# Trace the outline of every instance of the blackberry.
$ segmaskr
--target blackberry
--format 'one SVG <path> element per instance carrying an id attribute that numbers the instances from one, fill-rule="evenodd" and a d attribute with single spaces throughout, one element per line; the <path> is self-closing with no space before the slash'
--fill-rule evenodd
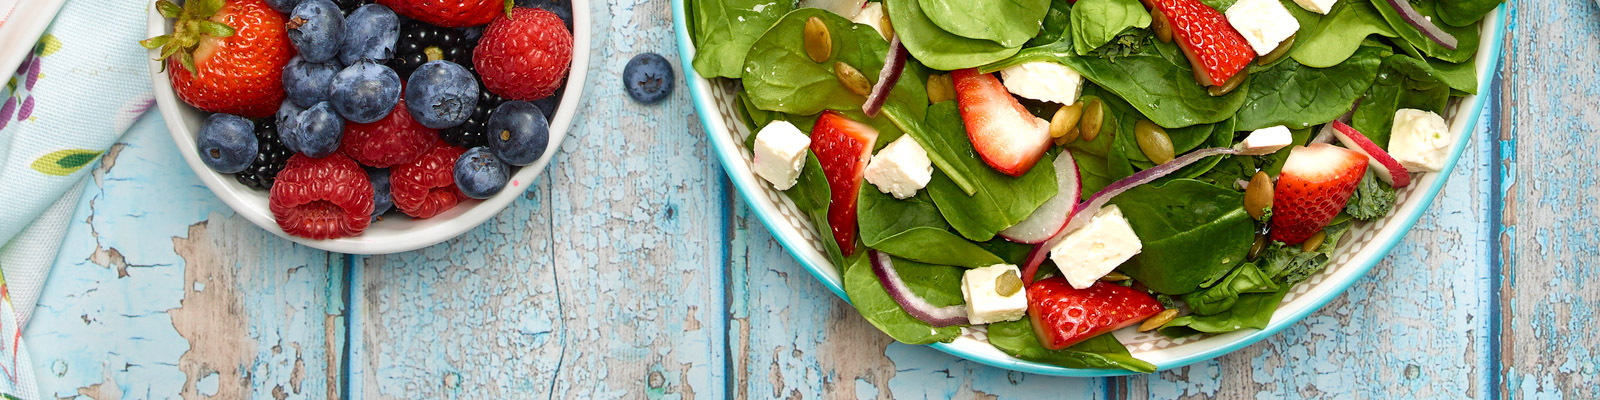
<path id="1" fill-rule="evenodd" d="M 477 104 L 471 116 L 464 122 L 457 126 L 440 130 L 440 136 L 446 143 L 463 148 L 471 148 L 486 145 L 485 126 L 494 109 L 508 100 L 492 93 L 482 86 L 480 81 L 480 89 Z"/>
<path id="2" fill-rule="evenodd" d="M 271 188 L 279 172 L 283 170 L 288 160 L 294 153 L 284 146 L 280 139 L 273 118 L 256 119 L 254 133 L 258 142 L 258 151 L 256 159 L 244 170 L 234 175 L 237 181 L 248 187 L 259 190 L 267 190 Z"/>
<path id="3" fill-rule="evenodd" d="M 332 0 L 345 14 L 348 14 L 360 6 L 373 3 L 373 0 Z"/>
<path id="4" fill-rule="evenodd" d="M 403 78 L 408 80 L 412 72 L 426 62 L 439 59 L 451 61 L 473 71 L 472 57 L 473 49 L 476 45 L 476 40 L 460 29 L 439 27 L 415 20 L 407 20 L 402 25 L 395 56 L 386 63 Z"/>

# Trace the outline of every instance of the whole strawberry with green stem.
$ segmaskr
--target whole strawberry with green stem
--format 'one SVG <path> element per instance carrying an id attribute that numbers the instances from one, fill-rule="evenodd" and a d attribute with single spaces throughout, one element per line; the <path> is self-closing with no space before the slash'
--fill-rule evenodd
<path id="1" fill-rule="evenodd" d="M 182 7 L 169 0 L 159 0 L 155 6 L 163 17 L 176 20 L 171 34 L 154 37 L 140 42 L 146 49 L 159 49 L 159 57 L 164 60 L 170 81 L 178 97 L 186 103 L 203 111 L 234 114 L 250 118 L 260 118 L 271 116 L 285 97 L 281 79 L 284 67 L 293 56 L 294 50 L 289 42 L 283 15 L 271 9 L 264 0 L 189 0 Z"/>

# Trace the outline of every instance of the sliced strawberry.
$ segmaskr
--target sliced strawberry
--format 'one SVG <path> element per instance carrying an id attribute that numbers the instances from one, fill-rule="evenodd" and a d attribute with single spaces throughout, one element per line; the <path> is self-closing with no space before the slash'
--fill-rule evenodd
<path id="1" fill-rule="evenodd" d="M 1205 86 L 1221 85 L 1249 64 L 1256 54 L 1243 37 L 1228 22 L 1223 14 L 1197 0 L 1143 0 L 1146 6 L 1165 15 L 1171 27 L 1174 39 L 1189 60 L 1199 83 Z"/>
<path id="2" fill-rule="evenodd" d="M 1368 166 L 1368 157 L 1358 152 L 1325 143 L 1318 143 L 1308 146 L 1297 146 L 1292 149 L 1275 186 L 1271 222 L 1271 239 L 1289 244 L 1299 244 L 1320 231 L 1344 208 Z"/>
<path id="3" fill-rule="evenodd" d="M 1410 182 L 1410 174 L 1402 165 L 1383 149 L 1379 147 L 1363 134 L 1343 122 L 1336 120 L 1329 123 L 1334 127 L 1334 136 L 1346 147 L 1361 153 L 1369 157 L 1369 166 L 1375 169 L 1379 179 L 1395 188 L 1402 188 L 1408 186 Z"/>
<path id="4" fill-rule="evenodd" d="M 812 142 L 810 148 L 816 155 L 829 184 L 831 195 L 828 216 L 833 235 L 844 255 L 848 256 L 854 254 L 857 229 L 857 195 L 878 133 L 873 127 L 850 119 L 834 111 L 829 110 L 822 113 L 814 126 L 811 134 Z"/>
<path id="5" fill-rule="evenodd" d="M 1048 122 L 1029 113 L 1005 88 L 992 74 L 982 74 L 973 69 L 952 71 L 960 112 L 970 140 L 981 159 L 996 170 L 1011 176 L 1020 176 L 1030 169 L 1045 154 L 1051 143 Z"/>
<path id="6" fill-rule="evenodd" d="M 1074 289 L 1063 277 L 1058 276 L 1034 282 L 1027 287 L 1028 313 L 1040 345 L 1053 350 L 1060 350 L 1087 339 L 1134 324 L 1161 312 L 1163 308 L 1157 300 L 1148 294 L 1131 288 L 1105 282 L 1098 282 L 1085 289 Z"/>

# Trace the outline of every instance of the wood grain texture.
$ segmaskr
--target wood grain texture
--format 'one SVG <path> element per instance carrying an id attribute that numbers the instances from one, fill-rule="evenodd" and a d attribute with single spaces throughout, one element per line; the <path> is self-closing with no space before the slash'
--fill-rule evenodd
<path id="1" fill-rule="evenodd" d="M 337 396 L 343 350 L 342 274 L 329 272 L 330 255 L 282 240 L 236 216 L 204 187 L 178 156 L 159 115 L 149 114 L 100 162 L 75 214 L 83 218 L 70 229 L 35 316 L 25 333 L 43 395 L 55 398 L 195 398 L 207 396 L 272 398 Z"/>
<path id="2" fill-rule="evenodd" d="M 1594 63 L 1600 56 L 1595 38 L 1600 37 L 1600 7 L 1593 1 L 1521 1 L 1513 3 L 1513 24 L 1505 57 L 1505 76 L 1508 83 L 1502 99 L 1510 117 L 1501 125 L 1506 134 L 1498 142 L 1498 164 L 1503 178 L 1496 194 L 1502 210 L 1497 257 L 1502 273 L 1500 291 L 1500 328 L 1505 338 L 1499 345 L 1500 371 L 1503 375 L 1501 398 L 1600 398 L 1600 332 L 1595 329 L 1600 294 L 1592 283 L 1600 277 L 1596 215 L 1600 200 L 1595 167 L 1599 162 L 1593 150 L 1600 145 L 1600 80 L 1596 80 Z"/>

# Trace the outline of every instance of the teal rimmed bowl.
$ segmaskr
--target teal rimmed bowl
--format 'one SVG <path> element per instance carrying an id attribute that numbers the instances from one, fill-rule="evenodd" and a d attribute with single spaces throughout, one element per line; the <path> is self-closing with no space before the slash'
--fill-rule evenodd
<path id="1" fill-rule="evenodd" d="M 1383 258 L 1426 211 L 1447 180 L 1469 141 L 1488 98 L 1491 80 L 1498 66 L 1505 29 L 1505 4 L 1490 13 L 1481 24 L 1482 38 L 1476 60 L 1480 95 L 1462 97 L 1450 105 L 1445 117 L 1459 138 L 1451 150 L 1450 161 L 1441 172 L 1424 174 L 1412 184 L 1398 193 L 1396 209 L 1382 219 L 1355 226 L 1328 268 L 1295 287 L 1285 298 L 1265 329 L 1170 340 L 1157 334 L 1135 332 L 1131 327 L 1114 333 L 1134 355 L 1165 370 L 1215 358 L 1262 340 L 1301 320 L 1344 292 Z M 687 85 L 711 143 L 731 182 L 772 235 L 815 277 L 837 296 L 846 300 L 838 269 L 826 259 L 814 227 L 786 196 L 760 181 L 751 171 L 751 154 L 741 143 L 751 133 L 740 120 L 734 82 L 725 79 L 709 80 L 700 77 L 692 65 L 695 49 L 688 32 L 685 0 L 673 0 L 674 28 Z M 1050 375 L 1086 377 L 1129 375 L 1129 371 L 1068 368 L 1012 358 L 987 343 L 982 329 L 969 329 L 951 343 L 934 343 L 931 347 L 968 360 L 1011 370 Z"/>

